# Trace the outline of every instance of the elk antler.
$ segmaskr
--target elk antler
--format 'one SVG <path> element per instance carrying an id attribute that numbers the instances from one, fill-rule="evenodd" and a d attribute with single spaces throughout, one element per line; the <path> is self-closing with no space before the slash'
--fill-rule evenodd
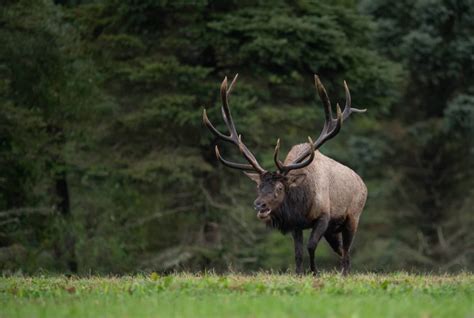
<path id="1" fill-rule="evenodd" d="M 280 145 L 280 139 L 277 140 L 277 144 L 275 148 L 274 156 L 274 160 L 277 167 L 281 173 L 285 174 L 289 172 L 290 170 L 299 169 L 304 167 L 308 165 L 313 161 L 314 157 L 314 150 L 315 152 L 314 144 L 311 138 L 308 135 L 308 141 L 310 148 L 309 158 L 307 160 L 300 162 L 295 162 L 291 164 L 285 166 L 278 158 L 279 151 Z"/>
<path id="2" fill-rule="evenodd" d="M 253 154 L 248 149 L 242 141 L 241 137 L 237 132 L 231 114 L 229 106 L 228 99 L 234 84 L 237 80 L 238 74 L 236 74 L 230 85 L 227 84 L 227 77 L 224 78 L 220 90 L 222 102 L 221 113 L 222 111 L 222 116 L 227 127 L 230 135 L 226 135 L 217 130 L 208 119 L 206 109 L 203 110 L 203 121 L 206 126 L 215 136 L 227 142 L 232 143 L 238 147 L 241 153 L 250 164 L 247 164 L 231 162 L 225 159 L 221 156 L 217 144 L 215 147 L 216 157 L 225 165 L 232 168 L 243 170 L 252 170 L 262 174 L 266 171 L 261 167 Z"/>
<path id="3" fill-rule="evenodd" d="M 347 84 L 344 80 L 346 103 L 342 113 L 339 104 L 336 104 L 337 116 L 333 119 L 330 100 L 325 89 L 318 76 L 314 75 L 316 88 L 323 103 L 325 114 L 325 122 L 322 130 L 319 136 L 314 143 L 310 139 L 310 147 L 296 158 L 292 163 L 284 166 L 278 158 L 279 146 L 279 139 L 277 142 L 274 155 L 274 160 L 277 167 L 283 174 L 287 174 L 289 171 L 302 168 L 310 164 L 314 158 L 314 152 L 318 149 L 327 141 L 334 137 L 340 130 L 343 121 L 345 120 L 354 112 L 360 113 L 366 111 L 366 109 L 351 108 L 351 98 L 349 89 Z"/>

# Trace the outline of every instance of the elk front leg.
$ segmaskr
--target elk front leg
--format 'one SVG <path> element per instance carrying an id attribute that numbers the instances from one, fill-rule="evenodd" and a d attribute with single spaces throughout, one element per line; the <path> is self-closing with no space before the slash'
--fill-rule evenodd
<path id="1" fill-rule="evenodd" d="M 329 221 L 329 215 L 324 214 L 318 218 L 315 223 L 309 238 L 307 247 L 310 259 L 310 268 L 314 275 L 317 274 L 314 257 L 315 257 L 315 251 L 318 244 L 321 238 L 326 231 L 328 227 Z"/>
<path id="2" fill-rule="evenodd" d="M 298 274 L 302 274 L 303 272 L 303 234 L 302 230 L 293 230 L 292 234 L 294 241 L 295 255 L 296 273 Z"/>

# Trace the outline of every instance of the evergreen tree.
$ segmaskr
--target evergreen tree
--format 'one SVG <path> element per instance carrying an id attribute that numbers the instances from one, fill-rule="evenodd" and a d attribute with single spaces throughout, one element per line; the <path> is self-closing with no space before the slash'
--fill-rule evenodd
<path id="1" fill-rule="evenodd" d="M 472 57 L 474 46 L 474 4 L 471 0 L 461 1 L 400 1 L 396 3 L 383 1 L 366 1 L 363 6 L 365 11 L 373 15 L 377 23 L 377 46 L 384 55 L 395 61 L 402 63 L 405 69 L 405 88 L 401 98 L 393 109 L 388 124 L 392 149 L 391 175 L 395 180 L 393 201 L 389 202 L 387 208 L 397 216 L 394 230 L 399 243 L 399 251 L 394 258 L 405 259 L 406 264 L 428 268 L 462 268 L 472 263 L 473 251 L 471 243 L 474 237 L 470 229 L 473 225 L 472 210 L 474 183 L 474 138 L 474 83 Z"/>

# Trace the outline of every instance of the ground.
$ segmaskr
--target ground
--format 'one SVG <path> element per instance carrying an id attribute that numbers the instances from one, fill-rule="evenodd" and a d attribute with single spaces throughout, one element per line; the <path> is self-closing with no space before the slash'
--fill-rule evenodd
<path id="1" fill-rule="evenodd" d="M 179 274 L 164 276 L 154 273 L 147 275 L 116 277 L 30 277 L 8 276 L 0 277 L 0 317 L 182 317 L 370 317 L 474 317 L 474 275 L 467 273 L 455 275 L 415 275 L 403 273 L 387 274 L 359 274 L 343 277 L 336 273 L 324 273 L 317 278 L 284 274 L 224 275 L 204 274 L 199 275 Z"/>

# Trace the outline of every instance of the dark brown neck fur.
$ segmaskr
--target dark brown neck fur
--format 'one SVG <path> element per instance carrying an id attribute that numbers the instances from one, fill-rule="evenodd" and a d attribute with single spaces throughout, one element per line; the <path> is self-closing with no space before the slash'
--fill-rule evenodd
<path id="1" fill-rule="evenodd" d="M 286 191 L 285 199 L 277 210 L 273 211 L 271 215 L 271 219 L 267 224 L 268 227 L 275 228 L 285 234 L 295 229 L 303 229 L 311 226 L 311 222 L 306 217 L 306 213 L 311 207 L 311 193 L 309 185 L 307 182 L 303 182 L 299 187 L 286 187 L 285 191 Z"/>

